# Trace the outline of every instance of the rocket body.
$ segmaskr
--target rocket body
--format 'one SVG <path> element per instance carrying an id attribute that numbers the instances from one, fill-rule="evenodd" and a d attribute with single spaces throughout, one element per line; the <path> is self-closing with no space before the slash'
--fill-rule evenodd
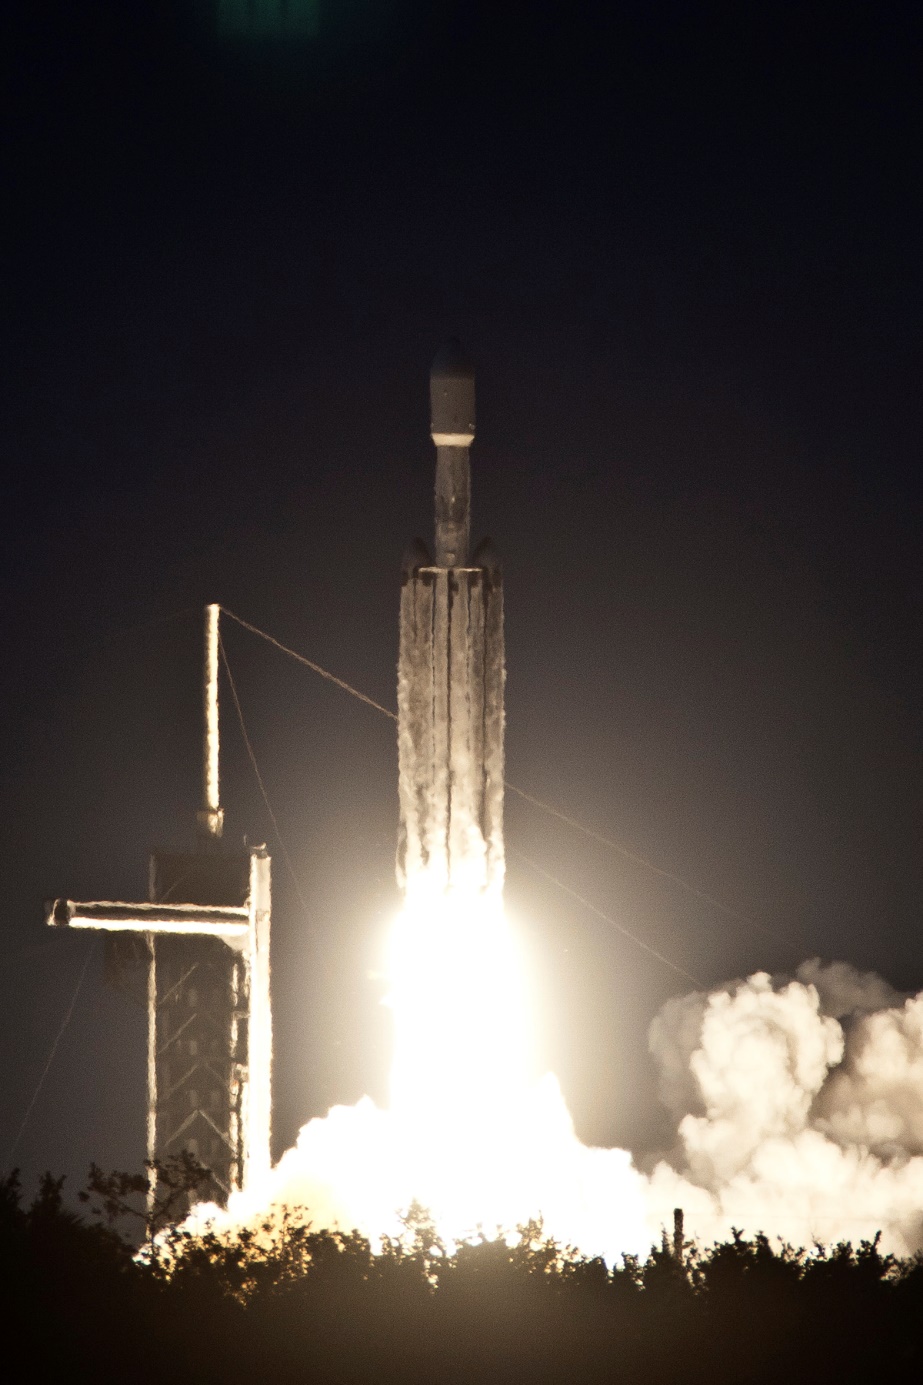
<path id="1" fill-rule="evenodd" d="M 437 451 L 435 495 L 435 557 L 431 561 L 420 543 L 408 552 L 402 576 L 398 686 L 398 726 L 401 824 L 397 878 L 406 891 L 419 882 L 429 891 L 502 891 L 504 866 L 502 820 L 503 809 L 504 655 L 502 574 L 489 552 L 470 561 L 470 446 L 474 436 L 474 374 L 455 343 L 436 356 L 431 375 L 432 434 Z"/>

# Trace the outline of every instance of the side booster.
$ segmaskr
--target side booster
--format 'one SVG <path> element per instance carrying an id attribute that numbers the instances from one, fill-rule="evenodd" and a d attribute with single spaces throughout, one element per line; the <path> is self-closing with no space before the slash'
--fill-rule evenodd
<path id="1" fill-rule="evenodd" d="M 418 539 L 408 549 L 403 563 L 398 681 L 400 832 L 397 867 L 399 884 L 406 890 L 423 881 L 428 891 L 464 890 L 500 891 L 503 881 L 503 808 L 504 650 L 502 576 L 489 539 L 481 543 L 469 562 L 470 512 L 470 446 L 474 437 L 474 374 L 458 343 L 453 340 L 437 355 L 431 370 L 431 432 L 437 451 L 435 495 L 435 559 Z"/>

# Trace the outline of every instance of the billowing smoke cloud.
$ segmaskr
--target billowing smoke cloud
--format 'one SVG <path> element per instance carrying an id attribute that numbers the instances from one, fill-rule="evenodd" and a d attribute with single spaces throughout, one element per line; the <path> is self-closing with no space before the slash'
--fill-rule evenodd
<path id="1" fill-rule="evenodd" d="M 843 962 L 824 965 L 816 960 L 804 963 L 793 980 L 759 973 L 705 995 L 700 993 L 667 1002 L 651 1026 L 650 1047 L 661 1067 L 661 1094 L 677 1121 L 677 1147 L 653 1169 L 648 1188 L 649 1206 L 666 1218 L 668 1206 L 684 1206 L 690 1231 L 706 1240 L 727 1236 L 734 1226 L 776 1235 L 798 1245 L 870 1238 L 880 1229 L 886 1248 L 905 1255 L 923 1246 L 923 996 L 904 998 L 874 974 L 862 974 Z"/>
<path id="2" fill-rule="evenodd" d="M 273 1205 L 305 1206 L 314 1225 L 355 1226 L 372 1237 L 399 1232 L 398 1212 L 416 1198 L 429 1205 L 446 1236 L 516 1224 L 540 1214 L 550 1235 L 614 1262 L 624 1252 L 645 1253 L 672 1221 L 673 1207 L 684 1208 L 687 1236 L 706 1244 L 728 1237 L 734 1227 L 806 1246 L 869 1239 L 881 1231 L 883 1248 L 904 1256 L 923 1248 L 923 996 L 902 996 L 874 974 L 861 974 L 846 963 L 805 962 L 794 978 L 757 973 L 714 990 L 669 1000 L 650 1026 L 650 1048 L 659 1066 L 661 1095 L 676 1121 L 675 1145 L 644 1174 L 626 1151 L 587 1148 L 578 1141 L 557 1082 L 550 1074 L 512 1100 L 504 1120 L 494 1108 L 483 1121 L 461 1106 L 449 1132 L 445 1109 L 430 1127 L 423 1108 L 412 1123 L 365 1100 L 309 1122 L 264 1186 L 232 1199 L 231 1220 L 248 1220 Z"/>

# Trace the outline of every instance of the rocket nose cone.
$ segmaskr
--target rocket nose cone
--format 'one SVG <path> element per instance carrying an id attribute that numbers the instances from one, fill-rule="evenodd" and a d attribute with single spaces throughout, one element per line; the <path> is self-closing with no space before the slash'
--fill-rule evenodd
<path id="1" fill-rule="evenodd" d="M 462 380 L 474 382 L 473 366 L 458 338 L 451 338 L 438 350 L 431 367 L 431 380 Z"/>
<path id="2" fill-rule="evenodd" d="M 475 392 L 473 368 L 457 339 L 451 339 L 437 354 L 433 362 L 430 375 L 431 433 L 437 446 L 469 446 L 474 436 L 475 420 Z"/>

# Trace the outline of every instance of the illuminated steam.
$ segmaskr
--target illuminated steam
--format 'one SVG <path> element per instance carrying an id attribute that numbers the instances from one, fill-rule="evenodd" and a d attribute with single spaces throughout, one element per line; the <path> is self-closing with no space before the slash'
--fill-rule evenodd
<path id="1" fill-rule="evenodd" d="M 918 1154 L 923 1123 L 923 1088 L 913 1075 L 923 1073 L 923 997 L 901 998 L 874 974 L 862 975 L 841 962 L 825 967 L 815 960 L 802 965 L 795 980 L 773 979 L 762 972 L 704 996 L 699 994 L 668 1002 L 651 1026 L 650 1043 L 662 1070 L 661 1092 L 678 1121 L 676 1150 L 654 1169 L 648 1188 L 648 1204 L 663 1213 L 668 1204 L 685 1206 L 688 1227 L 705 1240 L 727 1236 L 733 1226 L 764 1231 L 798 1244 L 870 1238 L 880 1229 L 887 1249 L 906 1254 L 923 1246 L 923 1159 Z"/>
<path id="2" fill-rule="evenodd" d="M 368 1098 L 309 1122 L 257 1195 L 235 1195 L 230 1213 L 245 1219 L 273 1204 L 304 1205 L 315 1225 L 356 1226 L 373 1238 L 400 1230 L 398 1212 L 416 1198 L 432 1209 L 439 1229 L 450 1239 L 481 1226 L 510 1228 L 540 1214 L 549 1235 L 611 1260 L 656 1244 L 676 1205 L 685 1209 L 687 1235 L 707 1243 L 730 1236 L 733 1226 L 805 1245 L 871 1238 L 881 1229 L 884 1248 L 903 1255 L 923 1248 L 923 996 L 899 997 L 881 979 L 838 962 L 826 967 L 806 962 L 794 980 L 759 974 L 712 991 L 669 1000 L 651 1025 L 650 1046 L 660 1068 L 662 1095 L 677 1120 L 675 1148 L 644 1175 L 626 1151 L 587 1148 L 577 1138 L 555 1077 L 512 1085 L 509 1064 L 498 1088 L 490 1053 L 475 1046 L 460 1088 L 452 1085 L 456 1055 L 440 1067 L 439 1025 L 429 1024 L 429 1057 L 415 1070 L 427 1085 L 428 1099 L 382 1112 Z M 477 1071 L 485 1078 L 485 1101 L 478 1100 Z M 437 972 L 458 959 L 451 955 L 432 965 Z"/>

